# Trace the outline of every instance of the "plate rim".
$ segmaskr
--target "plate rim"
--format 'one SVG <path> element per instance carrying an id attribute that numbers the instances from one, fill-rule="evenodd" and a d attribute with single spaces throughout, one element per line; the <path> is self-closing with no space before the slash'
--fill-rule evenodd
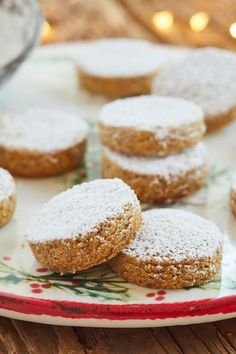
<path id="1" fill-rule="evenodd" d="M 0 309 L 7 310 L 26 315 L 47 315 L 51 317 L 60 317 L 70 319 L 85 319 L 128 320 L 158 320 L 190 317 L 223 314 L 228 314 L 236 312 L 236 295 L 231 295 L 220 297 L 189 301 L 158 304 L 108 304 L 81 302 L 77 301 L 44 299 L 13 294 L 13 293 L 0 292 Z"/>

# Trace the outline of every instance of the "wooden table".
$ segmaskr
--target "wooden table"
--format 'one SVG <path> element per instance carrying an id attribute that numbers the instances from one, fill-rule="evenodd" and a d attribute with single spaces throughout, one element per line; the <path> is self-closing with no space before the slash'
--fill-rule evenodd
<path id="1" fill-rule="evenodd" d="M 111 329 L 63 327 L 38 324 L 33 324 L 28 322 L 12 320 L 4 318 L 0 318 L 0 353 L 23 354 L 27 353 L 34 354 L 54 354 L 91 353 L 114 354 L 118 353 L 127 354 L 132 353 L 137 354 L 156 353 L 160 354 L 165 353 L 176 354 L 174 353 L 200 354 L 211 353 L 215 354 L 220 353 L 236 353 L 236 319 L 232 319 L 208 324 L 159 328 L 137 329 Z"/>
<path id="2" fill-rule="evenodd" d="M 169 43 L 186 46 L 217 46 L 236 50 L 236 41 L 229 33 L 229 27 L 235 20 L 236 4 L 235 0 L 221 0 L 209 1 L 201 0 L 187 1 L 181 0 L 177 1 L 169 0 L 96 0 L 40 0 L 45 15 L 53 30 L 51 34 L 45 39 L 45 42 L 58 42 L 73 41 L 87 39 L 94 39 L 106 37 L 125 37 L 142 38 L 154 41 Z M 174 23 L 170 30 L 159 30 L 152 19 L 155 13 L 164 10 L 168 10 L 174 15 Z M 192 15 L 202 10 L 206 11 L 211 20 L 203 31 L 197 32 L 192 30 L 189 24 L 189 21 Z"/>

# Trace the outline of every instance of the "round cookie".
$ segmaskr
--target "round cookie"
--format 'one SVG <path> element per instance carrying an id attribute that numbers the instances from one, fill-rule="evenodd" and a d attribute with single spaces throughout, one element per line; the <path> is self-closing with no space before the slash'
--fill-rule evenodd
<path id="1" fill-rule="evenodd" d="M 132 96 L 149 93 L 151 89 L 151 84 L 158 69 L 163 63 L 163 59 L 156 47 L 150 42 L 144 40 L 130 39 L 107 39 L 103 40 L 97 40 L 85 45 L 80 51 L 78 59 L 78 69 L 80 86 L 94 93 L 103 95 L 107 97 L 114 98 Z"/>
<path id="2" fill-rule="evenodd" d="M 156 78 L 153 85 L 153 92 L 159 95 L 168 95 L 188 99 L 201 106 L 205 114 L 205 118 L 208 131 L 213 131 L 222 127 L 232 120 L 236 117 L 236 57 L 235 53 L 225 50 L 214 48 L 206 48 L 196 50 L 181 62 L 172 65 L 161 72 Z"/>
<path id="3" fill-rule="evenodd" d="M 230 199 L 230 205 L 232 213 L 236 218 L 236 175 L 234 175 L 231 182 Z"/>
<path id="4" fill-rule="evenodd" d="M 184 211 L 172 209 L 153 209 L 143 213 L 143 224 L 134 241 L 110 261 L 112 269 L 120 276 L 132 283 L 146 287 L 174 289 L 194 286 L 203 284 L 213 280 L 221 268 L 222 250 L 222 236 L 217 226 L 212 222 L 192 213 Z"/>
<path id="5" fill-rule="evenodd" d="M 15 209 L 16 199 L 15 183 L 13 178 L 9 172 L 1 168 L 0 169 L 0 227 L 4 226 L 7 222 L 8 223 L 11 218 L 13 214 Z"/>
<path id="6" fill-rule="evenodd" d="M 116 177 L 120 178 L 134 189 L 140 201 L 144 202 L 165 203 L 170 203 L 191 195 L 201 188 L 207 176 L 206 157 L 206 151 L 203 143 L 199 143 L 194 147 L 176 155 L 171 155 L 164 157 L 133 157 L 113 152 L 111 150 L 105 149 L 102 159 L 102 170 L 104 178 L 112 178 Z"/>
<path id="7" fill-rule="evenodd" d="M 99 115 L 100 137 L 103 144 L 112 150 L 130 155 L 159 156 L 170 154 L 177 153 L 198 143 L 202 137 L 205 131 L 204 117 L 202 109 L 193 103 L 179 98 L 155 96 L 142 96 L 117 100 L 111 103 L 105 104 Z"/>
<path id="8" fill-rule="evenodd" d="M 112 179 L 110 180 L 96 180 L 78 185 L 59 194 L 49 201 L 32 221 L 28 228 L 26 236 L 28 242 L 35 256 L 43 265 L 56 272 L 65 273 L 74 273 L 94 266 L 105 262 L 116 255 L 126 246 L 132 241 L 141 226 L 142 221 L 140 205 L 136 196 L 132 189 L 119 179 Z"/>
<path id="9" fill-rule="evenodd" d="M 28 177 L 46 177 L 59 175 L 71 170 L 80 164 L 83 159 L 86 147 L 86 142 L 88 131 L 87 124 L 79 118 L 77 114 L 59 109 L 33 107 L 19 113 L 12 113 L 6 114 L 0 117 L 0 166 L 6 168 L 14 175 Z"/>

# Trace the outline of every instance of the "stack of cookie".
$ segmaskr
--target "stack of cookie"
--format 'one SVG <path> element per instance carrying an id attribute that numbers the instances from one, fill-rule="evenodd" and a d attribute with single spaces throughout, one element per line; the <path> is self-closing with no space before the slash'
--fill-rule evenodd
<path id="1" fill-rule="evenodd" d="M 101 141 L 105 148 L 102 160 L 102 173 L 105 178 L 112 178 L 117 177 L 122 179 L 134 189 L 139 199 L 143 202 L 168 203 L 193 194 L 202 186 L 207 176 L 206 157 L 205 145 L 200 141 L 205 131 L 204 116 L 202 109 L 194 103 L 180 98 L 155 96 L 140 96 L 132 98 L 121 99 L 105 105 L 100 114 L 99 121 Z"/>
<path id="2" fill-rule="evenodd" d="M 35 256 L 43 265 L 56 272 L 63 273 L 75 273 L 109 261 L 112 268 L 120 276 L 133 283 L 144 286 L 158 288 L 168 288 L 172 289 L 202 284 L 212 280 L 220 270 L 222 255 L 222 236 L 218 228 L 211 222 L 191 213 L 179 210 L 169 209 L 154 209 L 142 213 L 139 202 L 133 190 L 119 179 L 103 179 L 84 183 L 67 190 L 57 195 L 48 202 L 31 222 L 26 233 L 27 240 Z"/>

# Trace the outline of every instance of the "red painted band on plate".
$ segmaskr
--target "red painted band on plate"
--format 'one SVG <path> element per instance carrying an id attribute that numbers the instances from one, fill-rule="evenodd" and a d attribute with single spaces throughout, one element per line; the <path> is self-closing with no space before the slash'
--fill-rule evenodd
<path id="1" fill-rule="evenodd" d="M 201 316 L 219 314 L 219 313 L 226 314 L 236 312 L 236 295 L 212 299 L 208 299 L 185 302 L 181 302 L 160 304 L 92 304 L 80 302 L 76 302 L 55 300 L 47 300 L 21 296 L 0 292 L 0 309 L 3 309 L 25 314 L 38 315 L 46 315 L 55 317 L 57 316 L 74 319 L 87 318 L 99 319 L 120 320 L 125 320 L 166 319 L 171 318 Z"/>

